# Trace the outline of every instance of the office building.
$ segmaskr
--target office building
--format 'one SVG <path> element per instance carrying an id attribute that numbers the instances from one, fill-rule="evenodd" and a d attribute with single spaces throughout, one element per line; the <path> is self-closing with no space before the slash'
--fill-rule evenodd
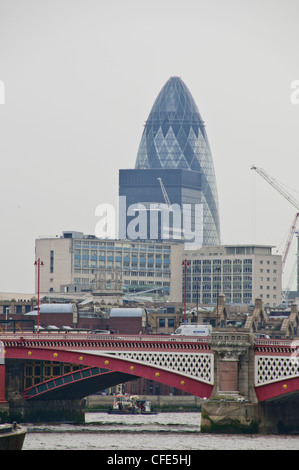
<path id="1" fill-rule="evenodd" d="M 183 246 L 170 243 L 145 242 L 126 240 L 118 240 L 100 239 L 91 235 L 85 235 L 81 232 L 63 232 L 61 237 L 40 238 L 36 240 L 36 259 L 39 258 L 43 261 L 43 265 L 40 269 L 40 292 L 44 295 L 59 293 L 75 295 L 89 293 L 106 297 L 106 302 L 114 302 L 125 294 L 139 294 L 139 299 L 168 300 L 174 302 L 181 302 L 181 290 L 177 291 L 177 286 L 181 286 L 181 265 Z M 36 292 L 37 290 L 37 275 L 36 277 Z"/>
<path id="2" fill-rule="evenodd" d="M 179 77 L 171 77 L 161 90 L 153 106 L 145 125 L 137 155 L 135 169 L 119 171 L 119 187 L 120 205 L 119 222 L 120 238 L 129 238 L 152 239 L 165 240 L 165 233 L 178 242 L 183 241 L 194 247 L 220 245 L 220 227 L 217 188 L 212 157 L 204 123 L 193 98 L 187 87 Z M 156 204 L 163 204 L 167 216 L 170 207 L 176 205 L 173 211 L 173 219 L 165 224 L 161 220 L 157 223 L 149 222 L 142 211 L 146 211 L 147 216 L 155 219 L 156 211 L 162 208 Z M 177 206 L 179 207 L 181 219 L 175 218 Z M 150 211 L 154 211 L 153 217 Z"/>
<path id="3" fill-rule="evenodd" d="M 131 207 L 131 214 L 119 218 L 119 224 L 120 228 L 119 237 L 131 239 L 170 241 L 178 243 L 185 243 L 193 247 L 200 247 L 203 243 L 203 206 L 197 202 L 201 199 L 200 183 L 201 179 L 200 173 L 181 169 L 139 170 L 120 170 L 119 175 L 120 186 L 119 195 L 126 198 L 123 202 L 120 197 L 120 214 L 124 215 Z M 167 196 L 172 204 L 159 202 L 163 198 L 162 189 L 164 185 L 167 189 Z M 137 200 L 140 201 L 138 205 L 139 215 L 135 215 L 133 208 Z M 122 232 L 123 227 L 127 228 L 127 232 Z M 163 186 L 160 185 L 159 178 L 161 178 Z"/>
<path id="4" fill-rule="evenodd" d="M 272 246 L 250 245 L 224 245 L 215 247 L 203 247 L 199 250 L 186 250 L 184 255 L 189 264 L 186 273 L 186 302 L 196 303 L 198 298 L 199 304 L 206 304 L 217 303 L 217 297 L 219 293 L 224 293 L 227 304 L 232 303 L 253 304 L 256 298 L 261 298 L 265 306 L 276 306 L 281 303 L 282 293 L 281 278 L 282 280 L 281 255 L 272 255 Z M 183 273 L 182 290 L 184 299 L 184 289 L 185 273 Z"/>
<path id="5" fill-rule="evenodd" d="M 40 291 L 42 295 L 53 296 L 57 294 L 74 297 L 86 294 L 104 298 L 106 303 L 117 303 L 124 298 L 130 299 L 134 295 L 142 301 L 160 300 L 183 304 L 184 300 L 184 287 L 185 279 L 183 262 L 185 258 L 189 263 L 186 274 L 186 300 L 188 304 L 216 304 L 218 293 L 224 293 L 227 304 L 235 303 L 252 304 L 259 296 L 265 305 L 276 306 L 281 303 L 282 288 L 281 283 L 281 256 L 272 254 L 272 246 L 256 245 L 225 245 L 206 247 L 195 250 L 184 250 L 183 245 L 179 244 L 144 241 L 116 240 L 101 239 L 78 232 L 63 232 L 62 237 L 42 238 L 36 239 L 36 257 L 41 259 L 44 264 L 40 269 Z"/>

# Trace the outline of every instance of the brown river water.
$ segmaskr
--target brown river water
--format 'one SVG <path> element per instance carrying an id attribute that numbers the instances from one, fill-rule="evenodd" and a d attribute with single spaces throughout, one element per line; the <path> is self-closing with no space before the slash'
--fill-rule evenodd
<path id="1" fill-rule="evenodd" d="M 116 451 L 128 450 L 133 452 L 142 450 L 153 451 L 223 450 L 299 450 L 299 435 L 279 435 L 201 434 L 200 429 L 200 412 L 178 413 L 160 413 L 156 415 L 111 415 L 100 412 L 86 413 L 85 423 L 76 425 L 72 424 L 26 424 L 28 430 L 22 450 L 99 450 Z"/>

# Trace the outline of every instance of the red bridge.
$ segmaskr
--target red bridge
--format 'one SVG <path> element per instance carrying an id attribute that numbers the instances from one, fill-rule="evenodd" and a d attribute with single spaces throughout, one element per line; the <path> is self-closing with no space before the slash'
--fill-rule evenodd
<path id="1" fill-rule="evenodd" d="M 240 403 L 292 403 L 297 406 L 299 402 L 299 340 L 254 340 L 253 334 L 219 330 L 212 334 L 211 338 L 180 337 L 151 335 L 133 336 L 125 336 L 72 333 L 0 334 L 0 402 L 5 403 L 8 399 L 5 388 L 5 369 L 16 361 L 24 367 L 28 361 L 51 361 L 79 365 L 80 369 L 56 376 L 27 388 L 21 385 L 23 398 L 27 402 L 42 400 L 79 399 L 105 388 L 137 378 L 142 377 L 166 384 L 207 400 L 223 397 L 227 400 L 233 397 Z"/>
<path id="2" fill-rule="evenodd" d="M 6 361 L 10 359 L 28 361 L 56 361 L 84 366 L 83 369 L 54 378 L 36 385 L 24 391 L 24 398 L 29 399 L 46 397 L 47 399 L 56 397 L 81 398 L 94 392 L 138 377 L 142 377 L 164 383 L 200 397 L 209 397 L 213 388 L 213 355 L 207 339 L 191 338 L 184 339 L 165 336 L 116 336 L 112 335 L 56 333 L 38 333 L 40 334 L 0 336 L 3 343 L 4 355 Z"/>

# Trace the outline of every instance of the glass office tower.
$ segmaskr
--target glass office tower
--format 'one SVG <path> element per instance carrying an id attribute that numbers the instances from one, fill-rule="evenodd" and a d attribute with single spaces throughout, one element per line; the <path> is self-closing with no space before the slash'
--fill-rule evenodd
<path id="1" fill-rule="evenodd" d="M 201 174 L 183 169 L 148 169 L 119 170 L 119 207 L 120 211 L 119 224 L 120 229 L 119 234 L 120 238 L 165 241 L 172 241 L 179 243 L 190 244 L 193 248 L 203 246 L 203 206 L 200 202 L 201 198 L 200 183 Z M 163 189 L 168 195 L 163 197 Z"/>
<path id="2" fill-rule="evenodd" d="M 178 77 L 171 77 L 166 83 L 160 92 L 153 106 L 145 125 L 137 155 L 135 170 L 120 170 L 119 194 L 126 201 L 119 205 L 126 208 L 126 223 L 124 217 L 124 209 L 120 221 L 120 231 L 125 239 L 128 235 L 123 228 L 133 221 L 133 216 L 128 216 L 128 207 L 135 203 L 140 205 L 141 210 L 152 208 L 154 203 L 167 204 L 168 208 L 176 204 L 181 208 L 181 240 L 184 240 L 186 233 L 201 234 L 195 238 L 199 245 L 220 245 L 220 227 L 217 190 L 213 162 L 204 123 L 192 96 L 184 82 Z M 178 230 L 176 221 L 174 231 L 170 231 L 172 235 Z M 150 233 L 147 229 L 146 238 L 150 238 Z M 163 227 L 158 239 L 162 238 Z M 143 230 L 142 237 L 146 236 Z M 192 239 L 187 237 L 187 242 Z"/>

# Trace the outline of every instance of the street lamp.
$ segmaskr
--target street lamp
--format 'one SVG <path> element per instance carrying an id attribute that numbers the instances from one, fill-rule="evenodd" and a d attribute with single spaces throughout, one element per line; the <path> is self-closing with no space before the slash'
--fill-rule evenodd
<path id="1" fill-rule="evenodd" d="M 185 268 L 185 273 L 184 290 L 184 323 L 186 323 L 186 281 L 187 267 L 189 266 L 189 262 L 185 259 L 182 263 L 182 264 Z"/>
<path id="2" fill-rule="evenodd" d="M 8 315 L 9 311 L 9 307 L 5 307 L 6 316 L 5 319 L 6 320 L 5 327 L 5 332 L 7 332 Z"/>
<path id="3" fill-rule="evenodd" d="M 197 320 L 197 325 L 199 321 L 198 314 L 198 293 L 199 289 L 198 280 L 198 275 L 197 278 L 197 295 L 196 302 L 196 306 L 197 318 L 196 316 Z"/>
<path id="4" fill-rule="evenodd" d="M 40 291 L 40 266 L 42 266 L 44 265 L 43 261 L 39 260 L 41 259 L 39 257 L 37 261 L 35 261 L 34 265 L 38 267 L 38 307 L 37 324 L 37 333 L 39 333 L 39 325 L 40 307 L 39 297 Z"/>
<path id="5" fill-rule="evenodd" d="M 219 287 L 218 276 L 217 277 L 217 302 L 216 319 L 216 329 L 218 332 L 218 319 L 219 303 Z M 218 274 L 219 276 L 220 271 L 221 271 L 220 267 L 216 267 L 215 270 Z"/>

